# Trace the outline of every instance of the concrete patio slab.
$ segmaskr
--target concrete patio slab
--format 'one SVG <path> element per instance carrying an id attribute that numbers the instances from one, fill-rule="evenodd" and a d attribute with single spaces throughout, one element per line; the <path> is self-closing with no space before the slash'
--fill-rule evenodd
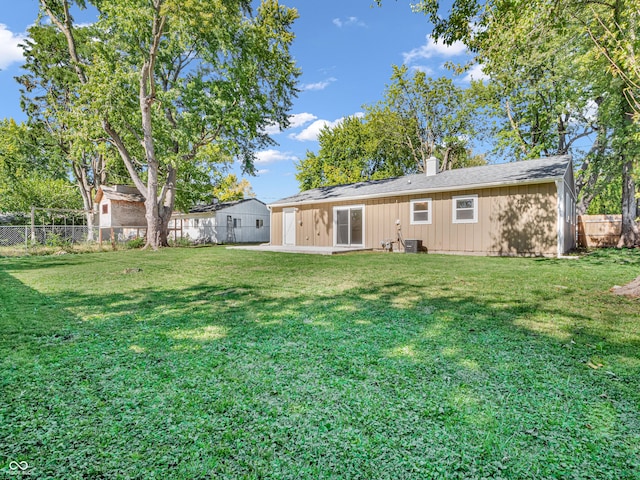
<path id="1" fill-rule="evenodd" d="M 367 249 L 359 247 L 332 247 L 310 246 L 289 246 L 267 245 L 251 245 L 243 246 L 240 245 L 236 246 L 229 246 L 228 249 L 248 250 L 257 251 L 271 252 L 290 253 L 305 254 L 326 255 L 332 255 L 360 251 L 366 251 Z"/>

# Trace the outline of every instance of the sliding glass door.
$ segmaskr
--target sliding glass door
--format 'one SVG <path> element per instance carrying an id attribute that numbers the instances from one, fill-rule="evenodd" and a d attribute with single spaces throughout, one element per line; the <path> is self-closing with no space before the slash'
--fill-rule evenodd
<path id="1" fill-rule="evenodd" d="M 350 206 L 348 207 L 334 207 L 334 218 L 335 244 L 338 246 L 364 246 L 364 206 Z"/>

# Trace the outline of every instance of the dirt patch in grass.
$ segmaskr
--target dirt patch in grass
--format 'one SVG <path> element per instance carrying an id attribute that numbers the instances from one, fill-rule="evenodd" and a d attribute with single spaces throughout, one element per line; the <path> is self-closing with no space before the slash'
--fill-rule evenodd
<path id="1" fill-rule="evenodd" d="M 611 289 L 612 293 L 617 295 L 626 296 L 630 298 L 640 298 L 640 275 L 635 280 L 623 286 L 615 286 Z"/>

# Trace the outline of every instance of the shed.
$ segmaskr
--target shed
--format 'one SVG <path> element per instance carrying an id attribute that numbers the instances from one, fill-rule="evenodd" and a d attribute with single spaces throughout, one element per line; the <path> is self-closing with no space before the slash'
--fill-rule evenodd
<path id="1" fill-rule="evenodd" d="M 197 205 L 190 209 L 188 213 L 175 212 L 169 228 L 182 231 L 182 238 L 187 237 L 197 243 L 260 243 L 269 242 L 270 236 L 270 214 L 266 205 L 260 200 L 252 198 L 220 203 L 216 202 L 205 205 Z"/>
<path id="2" fill-rule="evenodd" d="M 144 198 L 135 187 L 123 185 L 106 186 L 104 185 L 99 187 L 95 199 L 95 204 L 98 205 L 99 223 L 99 228 L 132 227 L 141 227 L 146 228 L 147 223 L 145 215 L 145 211 Z"/>
<path id="3" fill-rule="evenodd" d="M 576 246 L 575 188 L 571 156 L 555 156 L 532 160 L 451 170 L 438 173 L 437 159 L 430 159 L 426 174 L 416 174 L 376 181 L 370 181 L 312 189 L 277 201 L 269 205 L 271 212 L 271 245 L 296 246 L 348 246 L 373 249 L 391 246 L 395 250 L 404 250 L 407 239 L 419 241 L 428 251 L 457 254 L 554 256 L 564 254 Z M 408 242 L 413 247 L 419 242 Z"/>

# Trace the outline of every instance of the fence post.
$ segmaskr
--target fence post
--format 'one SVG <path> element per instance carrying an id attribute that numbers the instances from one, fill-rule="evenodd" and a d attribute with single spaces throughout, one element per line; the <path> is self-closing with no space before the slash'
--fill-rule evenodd
<path id="1" fill-rule="evenodd" d="M 31 208 L 31 240 L 32 244 L 36 244 L 35 229 L 35 208 L 33 205 Z"/>
<path id="2" fill-rule="evenodd" d="M 28 233 L 28 226 L 25 225 L 25 232 L 24 236 L 25 242 L 25 253 L 28 253 L 28 242 L 29 238 Z"/>

